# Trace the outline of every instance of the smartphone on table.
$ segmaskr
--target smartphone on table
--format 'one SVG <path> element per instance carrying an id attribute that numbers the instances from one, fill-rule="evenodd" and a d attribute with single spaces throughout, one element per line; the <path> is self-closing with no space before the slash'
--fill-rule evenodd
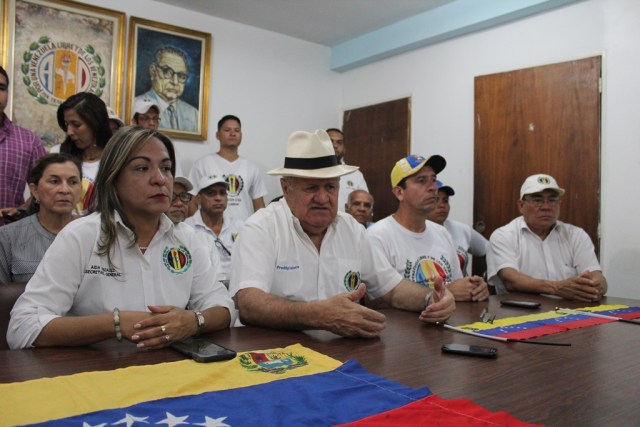
<path id="1" fill-rule="evenodd" d="M 188 338 L 184 340 L 171 343 L 172 348 L 198 362 L 208 362 L 226 360 L 232 359 L 236 356 L 236 352 L 220 345 L 198 338 Z"/>
<path id="2" fill-rule="evenodd" d="M 503 300 L 499 303 L 504 306 L 523 308 L 531 309 L 535 309 L 539 308 L 541 304 L 539 302 L 520 300 Z"/>
<path id="3" fill-rule="evenodd" d="M 444 344 L 441 349 L 444 353 L 458 354 L 463 355 L 480 357 L 493 358 L 497 357 L 498 353 L 497 348 L 474 345 L 459 344 L 451 343 L 449 344 Z"/>

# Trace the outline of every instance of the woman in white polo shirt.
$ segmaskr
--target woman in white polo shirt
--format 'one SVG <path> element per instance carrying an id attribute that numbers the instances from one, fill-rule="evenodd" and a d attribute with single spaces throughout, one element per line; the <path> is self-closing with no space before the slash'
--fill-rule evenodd
<path id="1" fill-rule="evenodd" d="M 115 337 L 132 341 L 140 348 L 155 349 L 194 335 L 228 327 L 233 321 L 233 303 L 223 285 L 216 281 L 216 266 L 211 263 L 208 250 L 192 228 L 183 224 L 174 225 L 164 213 L 170 207 L 175 157 L 173 146 L 168 138 L 155 130 L 136 127 L 126 127 L 119 130 L 105 148 L 96 180 L 97 198 L 95 213 L 71 223 L 58 235 L 12 311 L 7 340 L 12 349 L 34 346 L 84 345 Z"/>

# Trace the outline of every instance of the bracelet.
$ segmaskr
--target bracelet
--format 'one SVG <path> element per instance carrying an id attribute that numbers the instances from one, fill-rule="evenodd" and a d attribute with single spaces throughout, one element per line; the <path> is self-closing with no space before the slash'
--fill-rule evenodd
<path id="1" fill-rule="evenodd" d="M 114 325 L 115 335 L 118 342 L 122 342 L 122 336 L 120 324 L 120 312 L 118 308 L 116 306 L 113 311 Z"/>

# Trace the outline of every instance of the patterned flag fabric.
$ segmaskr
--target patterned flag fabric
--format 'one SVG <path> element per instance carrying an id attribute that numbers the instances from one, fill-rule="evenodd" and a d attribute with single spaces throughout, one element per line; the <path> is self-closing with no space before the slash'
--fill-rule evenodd
<path id="1" fill-rule="evenodd" d="M 587 314 L 573 313 L 564 313 L 560 310 L 494 320 L 493 323 L 481 322 L 458 326 L 458 328 L 485 335 L 514 339 L 528 339 L 584 327 L 593 326 L 616 321 L 612 319 L 591 316 Z M 640 307 L 631 307 L 623 305 L 599 305 L 601 306 L 579 308 L 572 311 L 584 311 L 602 315 L 627 319 L 640 319 Z"/>
<path id="2" fill-rule="evenodd" d="M 528 426 L 504 412 L 493 413 L 469 401 L 461 399 L 449 401 L 433 396 L 428 388 L 413 389 L 367 372 L 355 360 L 343 364 L 299 345 L 285 348 L 242 353 L 235 359 L 224 362 L 201 364 L 188 360 L 149 366 L 139 366 L 104 372 L 93 372 L 0 385 L 0 425 L 91 426 L 121 425 L 127 427 L 150 425 L 196 425 L 208 427 L 252 426 L 256 425 L 279 426 L 328 426 L 361 421 L 357 426 L 374 425 L 485 425 Z M 366 424 L 376 421 L 375 416 L 383 417 L 383 424 Z"/>

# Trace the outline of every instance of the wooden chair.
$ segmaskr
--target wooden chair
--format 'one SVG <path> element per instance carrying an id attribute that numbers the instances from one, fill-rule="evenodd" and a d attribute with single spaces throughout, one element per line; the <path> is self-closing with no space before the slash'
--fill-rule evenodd
<path id="1" fill-rule="evenodd" d="M 18 297 L 24 292 L 27 283 L 6 283 L 4 284 L 0 283 L 0 350 L 4 350 L 9 349 L 6 338 L 10 317 L 10 313 Z"/>

